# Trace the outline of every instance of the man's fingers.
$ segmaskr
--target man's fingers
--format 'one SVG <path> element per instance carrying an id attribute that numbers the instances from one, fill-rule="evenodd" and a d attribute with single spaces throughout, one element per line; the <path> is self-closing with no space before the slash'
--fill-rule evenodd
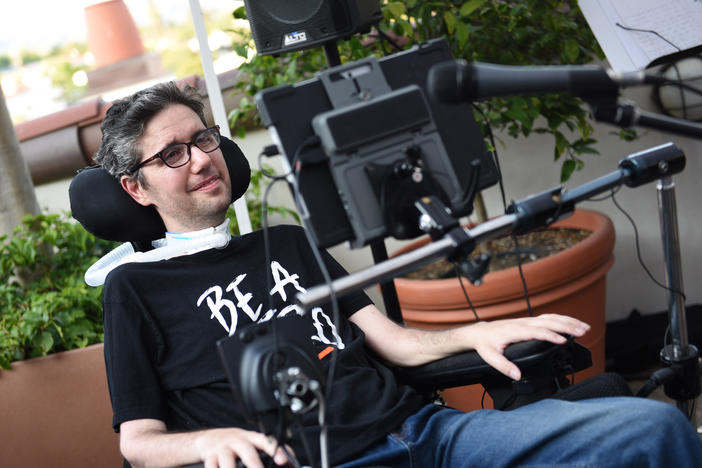
<path id="1" fill-rule="evenodd" d="M 280 447 L 275 439 L 263 435 L 255 432 L 256 440 L 251 442 L 259 449 L 264 452 L 272 458 L 277 465 L 282 465 L 290 461 L 282 447 Z M 294 457 L 294 453 L 290 447 L 286 445 L 285 447 L 290 454 Z"/>
<path id="2" fill-rule="evenodd" d="M 276 451 L 273 458 L 275 463 L 279 465 L 283 465 L 289 462 L 293 462 L 291 461 L 288 456 L 285 452 L 281 446 Z M 294 453 L 290 447 L 286 446 L 287 453 L 294 457 Z"/>
<path id="3" fill-rule="evenodd" d="M 555 314 L 544 314 L 536 317 L 539 324 L 556 332 L 569 334 L 575 336 L 581 336 L 590 330 L 590 326 L 586 323 L 572 317 Z"/>
<path id="4" fill-rule="evenodd" d="M 250 445 L 245 446 L 237 452 L 238 457 L 247 468 L 263 468 L 263 464 L 260 458 L 258 451 Z"/>
<path id="5" fill-rule="evenodd" d="M 514 380 L 521 380 L 521 373 L 520 369 L 503 355 L 501 350 L 488 349 L 486 350 L 477 350 L 479 354 L 487 364 Z"/>

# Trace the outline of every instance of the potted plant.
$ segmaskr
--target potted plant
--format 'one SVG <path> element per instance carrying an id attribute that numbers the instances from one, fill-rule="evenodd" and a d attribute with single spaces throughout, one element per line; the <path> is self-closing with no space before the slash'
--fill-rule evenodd
<path id="1" fill-rule="evenodd" d="M 88 287 L 83 280 L 83 274 L 89 265 L 111 248 L 112 244 L 95 238 L 76 223 L 70 221 L 67 214 L 41 214 L 25 217 L 12 235 L 0 239 L 0 368 L 0 392 L 3 396 L 2 406 L 3 422 L 0 437 L 4 448 L 3 463 L 9 466 L 54 466 L 113 465 L 121 463 L 117 435 L 110 430 L 111 410 L 107 388 L 102 347 L 103 333 L 100 297 L 101 289 Z"/>
<path id="2" fill-rule="evenodd" d="M 610 219 L 601 213 L 588 210 L 576 210 L 574 215 L 552 224 L 548 229 L 519 236 L 519 247 L 515 248 L 510 236 L 480 245 L 473 255 L 489 252 L 494 256 L 509 260 L 485 275 L 479 285 L 472 284 L 464 278 L 459 279 L 450 265 L 435 264 L 394 280 L 404 320 L 407 325 L 423 328 L 443 328 L 476 321 L 523 317 L 533 314 L 556 313 L 571 315 L 590 324 L 592 330 L 577 340 L 592 352 L 593 366 L 576 374 L 576 381 L 604 372 L 605 356 L 605 275 L 613 264 L 614 228 Z M 483 388 L 477 385 L 446 390 L 442 395 L 449 405 L 465 410 L 470 410 L 492 405 L 488 396 L 483 403 Z M 407 245 L 394 254 L 399 255 L 427 243 L 430 239 L 424 238 Z M 520 264 L 516 266 L 513 260 L 520 257 Z"/>

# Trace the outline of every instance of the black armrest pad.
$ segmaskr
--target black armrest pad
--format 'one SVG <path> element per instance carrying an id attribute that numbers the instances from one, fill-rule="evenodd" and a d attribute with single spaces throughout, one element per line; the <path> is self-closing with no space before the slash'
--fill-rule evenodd
<path id="1" fill-rule="evenodd" d="M 420 366 L 414 367 L 399 367 L 395 369 L 396 374 L 401 381 L 424 391 L 429 390 L 435 390 L 478 383 L 484 383 L 486 379 L 509 379 L 484 361 L 476 351 L 467 351 Z M 512 344 L 507 347 L 504 353 L 506 357 L 520 368 L 524 374 L 535 368 L 551 370 L 554 359 L 563 360 L 572 372 L 580 370 L 591 366 L 591 358 L 589 350 L 569 339 L 567 343 L 559 345 L 544 341 L 534 340 Z"/>

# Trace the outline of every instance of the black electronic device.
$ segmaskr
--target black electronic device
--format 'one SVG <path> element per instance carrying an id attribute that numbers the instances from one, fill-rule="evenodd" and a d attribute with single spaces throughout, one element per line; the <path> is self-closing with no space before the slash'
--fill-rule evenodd
<path id="1" fill-rule="evenodd" d="M 379 0 L 245 0 L 244 3 L 258 55 L 271 55 L 319 46 L 326 42 L 347 38 L 366 29 L 380 20 L 382 16 Z"/>
<path id="2" fill-rule="evenodd" d="M 324 382 L 323 370 L 317 359 L 317 352 L 310 342 L 304 322 L 293 318 L 284 318 L 252 325 L 239 330 L 233 335 L 217 341 L 217 348 L 232 390 L 245 418 L 253 424 L 258 424 L 261 431 L 267 434 L 274 434 L 280 422 L 280 411 L 284 409 L 286 416 L 304 413 L 317 406 L 317 396 Z M 284 327 L 286 332 L 283 337 L 274 327 Z"/>
<path id="3" fill-rule="evenodd" d="M 471 213 L 472 205 L 465 202 L 467 189 L 476 169 L 472 161 L 479 160 L 480 174 L 477 189 L 484 189 L 498 182 L 498 172 L 485 146 L 470 105 L 450 105 L 428 99 L 427 74 L 432 65 L 453 59 L 448 44 L 441 38 L 380 59 L 369 58 L 321 71 L 316 78 L 299 83 L 267 89 L 256 95 L 256 102 L 263 121 L 291 165 L 300 162 L 299 185 L 304 210 L 302 214 L 318 246 L 329 247 L 348 240 L 354 248 L 391 235 L 398 238 L 410 238 L 421 234 L 410 223 L 401 223 L 402 214 L 396 207 L 427 194 L 437 195 L 457 218 Z M 308 144 L 317 137 L 321 145 Z"/>

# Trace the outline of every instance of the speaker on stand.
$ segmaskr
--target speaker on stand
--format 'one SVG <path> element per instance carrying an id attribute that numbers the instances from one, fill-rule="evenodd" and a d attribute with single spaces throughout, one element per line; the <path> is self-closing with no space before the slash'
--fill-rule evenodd
<path id="1" fill-rule="evenodd" d="M 245 0 L 244 3 L 258 55 L 272 55 L 321 46 L 327 43 L 334 43 L 339 39 L 344 39 L 367 29 L 382 18 L 380 0 Z"/>
<path id="2" fill-rule="evenodd" d="M 322 46 L 324 50 L 327 66 L 333 67 L 341 64 L 337 41 L 364 32 L 382 19 L 381 0 L 279 0 L 244 0 L 245 7 L 258 55 L 273 55 Z M 396 320 L 401 322 L 401 315 L 397 293 L 391 280 L 381 284 L 382 294 L 388 314 Z M 374 263 L 389 259 L 386 247 L 382 240 L 370 243 Z"/>

